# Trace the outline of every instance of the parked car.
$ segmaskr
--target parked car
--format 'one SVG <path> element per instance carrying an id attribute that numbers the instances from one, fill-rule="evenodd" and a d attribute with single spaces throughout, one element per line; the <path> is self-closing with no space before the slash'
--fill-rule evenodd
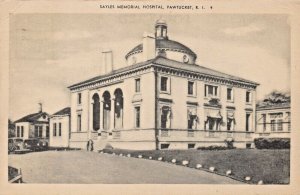
<path id="1" fill-rule="evenodd" d="M 25 148 L 30 150 L 33 151 L 37 151 L 46 150 L 48 147 L 48 143 L 44 140 L 42 140 L 38 138 L 29 138 L 29 139 L 24 140 Z"/>
<path id="2" fill-rule="evenodd" d="M 40 148 L 43 150 L 48 150 L 48 144 L 49 146 L 48 141 L 47 139 L 46 139 L 40 139 Z"/>
<path id="3" fill-rule="evenodd" d="M 19 152 L 23 152 L 27 151 L 25 147 L 24 148 L 24 144 L 23 139 L 19 138 L 9 138 L 8 141 L 8 153 L 15 152 L 15 153 Z"/>

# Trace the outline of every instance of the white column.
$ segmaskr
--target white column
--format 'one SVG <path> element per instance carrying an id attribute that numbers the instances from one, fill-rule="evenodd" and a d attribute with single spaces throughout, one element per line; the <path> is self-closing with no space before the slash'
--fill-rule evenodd
<path id="1" fill-rule="evenodd" d="M 88 139 L 91 139 L 91 132 L 92 126 L 90 125 L 91 121 L 91 113 L 90 115 L 92 108 L 91 110 L 91 105 L 92 105 L 90 100 L 90 98 L 91 100 L 90 95 L 92 93 L 88 92 L 87 97 L 88 98 L 87 103 L 88 107 L 87 105 L 88 112 L 87 110 L 87 116 L 88 124 L 87 126 L 88 130 L 87 128 L 88 135 Z"/>
<path id="2" fill-rule="evenodd" d="M 88 115 L 89 122 L 88 129 L 89 135 L 90 133 L 93 129 L 93 105 L 94 103 L 92 99 L 89 104 L 89 113 L 88 111 L 89 117 Z M 90 134 L 89 137 L 90 139 Z M 90 96 L 89 98 L 91 98 Z"/>
<path id="3" fill-rule="evenodd" d="M 115 100 L 113 97 L 111 100 L 111 106 L 110 121 L 110 126 L 109 127 L 111 133 L 114 128 L 114 112 L 115 104 Z"/>
<path id="4" fill-rule="evenodd" d="M 99 93 L 100 110 L 99 108 L 100 116 L 99 114 L 100 120 L 100 125 L 99 123 L 100 127 L 99 130 L 102 134 L 103 126 L 103 101 L 102 103 L 103 99 L 102 101 L 102 95 L 101 97 Z"/>
<path id="5" fill-rule="evenodd" d="M 250 113 L 250 121 L 251 119 L 250 127 L 250 131 L 251 131 L 255 130 L 253 129 L 254 123 L 253 116 L 254 114 L 252 113 L 254 112 Z"/>

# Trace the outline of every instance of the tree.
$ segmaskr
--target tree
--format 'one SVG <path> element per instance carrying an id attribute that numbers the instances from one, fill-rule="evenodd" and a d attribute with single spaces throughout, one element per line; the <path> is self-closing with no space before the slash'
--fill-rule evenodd
<path id="1" fill-rule="evenodd" d="M 11 138 L 9 137 L 14 137 L 15 135 L 15 125 L 9 118 L 8 120 L 8 137 Z"/>
<path id="2" fill-rule="evenodd" d="M 289 103 L 290 101 L 290 94 L 287 92 L 285 93 L 277 91 L 274 91 L 269 94 L 265 96 L 264 100 L 258 103 L 260 105 L 269 105 L 280 104 Z"/>

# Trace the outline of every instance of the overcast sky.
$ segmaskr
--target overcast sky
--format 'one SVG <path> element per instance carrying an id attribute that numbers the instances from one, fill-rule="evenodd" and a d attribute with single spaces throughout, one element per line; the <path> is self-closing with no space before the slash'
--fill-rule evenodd
<path id="1" fill-rule="evenodd" d="M 154 32 L 154 25 L 156 20 L 162 17 L 167 21 L 169 39 L 178 41 L 189 47 L 198 55 L 197 64 L 238 76 L 257 82 L 261 84 L 257 90 L 257 98 L 261 99 L 267 94 L 274 90 L 289 91 L 290 87 L 290 29 L 288 17 L 284 15 L 261 15 L 253 14 L 249 15 L 195 14 L 191 15 L 123 14 L 19 14 L 10 16 L 10 110 L 9 117 L 13 120 L 38 111 L 38 102 L 42 101 L 44 110 L 50 114 L 70 105 L 70 94 L 67 87 L 82 80 L 99 75 L 101 63 L 101 50 L 108 48 L 113 50 L 115 68 L 126 66 L 124 55 L 134 47 L 140 43 L 144 32 Z"/>

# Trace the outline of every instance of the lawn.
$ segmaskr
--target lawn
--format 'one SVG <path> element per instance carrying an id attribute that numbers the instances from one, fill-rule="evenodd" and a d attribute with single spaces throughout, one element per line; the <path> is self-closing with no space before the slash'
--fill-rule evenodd
<path id="1" fill-rule="evenodd" d="M 264 184 L 289 184 L 290 168 L 290 150 L 286 149 L 278 150 L 238 149 L 226 150 L 155 150 L 139 151 L 133 150 L 111 149 L 104 149 L 104 152 L 126 155 L 130 153 L 132 157 L 137 157 L 141 155 L 145 158 L 152 157 L 152 159 L 158 159 L 158 157 L 163 157 L 163 161 L 171 162 L 172 159 L 176 159 L 178 165 L 184 160 L 188 160 L 189 162 L 188 167 L 195 168 L 197 164 L 202 164 L 202 169 L 207 170 L 211 167 L 215 167 L 215 172 L 224 176 L 227 170 L 233 171 L 231 177 L 236 179 L 245 181 L 245 177 L 251 177 L 250 183 L 258 183 L 261 179 Z"/>

